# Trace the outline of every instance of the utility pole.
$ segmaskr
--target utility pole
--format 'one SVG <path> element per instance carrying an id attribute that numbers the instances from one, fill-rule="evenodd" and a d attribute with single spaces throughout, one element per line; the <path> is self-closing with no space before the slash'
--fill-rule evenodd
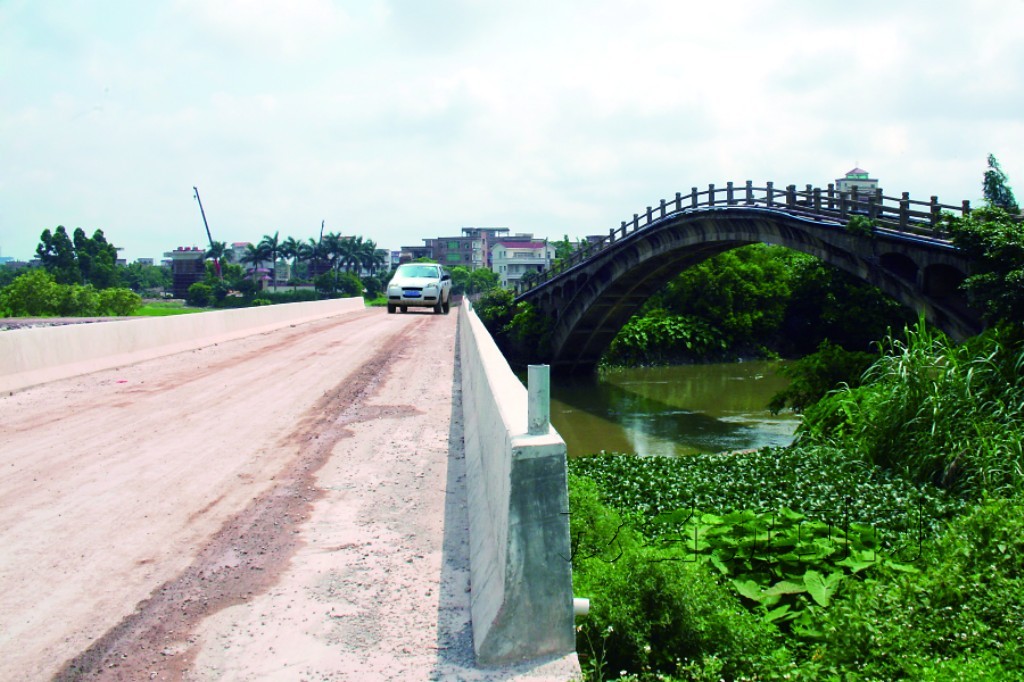
<path id="1" fill-rule="evenodd" d="M 194 193 L 199 205 L 201 213 L 211 250 L 214 250 L 214 244 L 199 194 L 197 187 L 193 186 Z M 219 258 L 214 258 L 215 268 L 217 272 L 218 278 L 222 277 Z"/>

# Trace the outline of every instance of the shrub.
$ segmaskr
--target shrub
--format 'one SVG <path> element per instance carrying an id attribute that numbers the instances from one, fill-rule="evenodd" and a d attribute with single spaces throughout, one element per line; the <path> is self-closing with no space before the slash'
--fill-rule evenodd
<path id="1" fill-rule="evenodd" d="M 707 359 L 722 352 L 728 345 L 719 330 L 697 318 L 669 314 L 661 309 L 633 318 L 619 331 L 602 360 L 607 364 L 634 365 L 666 364 Z"/>
<path id="2" fill-rule="evenodd" d="M 374 299 L 380 296 L 384 289 L 384 285 L 379 278 L 370 276 L 362 279 L 362 284 L 365 291 L 365 296 L 370 299 Z"/>
<path id="3" fill-rule="evenodd" d="M 912 574 L 883 569 L 875 579 L 848 584 L 844 595 L 829 610 L 820 612 L 818 628 L 823 635 L 812 656 L 835 669 L 857 670 L 865 679 L 1020 679 L 1024 672 L 1024 638 L 1020 625 L 1024 618 L 1024 505 L 1020 500 L 991 500 L 958 520 L 925 552 L 920 572 Z"/>
<path id="4" fill-rule="evenodd" d="M 202 282 L 196 282 L 189 287 L 187 294 L 186 300 L 189 305 L 199 307 L 204 307 L 209 305 L 213 299 L 213 290 L 211 286 Z"/>
<path id="5" fill-rule="evenodd" d="M 751 670 L 778 647 L 771 627 L 744 609 L 734 596 L 700 565 L 681 561 L 679 555 L 642 546 L 620 514 L 600 503 L 594 482 L 574 477 L 570 481 L 570 523 L 573 540 L 574 591 L 592 599 L 590 615 L 578 629 L 578 644 L 583 666 L 593 679 L 604 679 L 609 672 L 625 671 L 636 674 L 690 674 L 709 667 L 728 678 Z"/>
<path id="6" fill-rule="evenodd" d="M 496 288 L 481 295 L 478 301 L 474 303 L 474 309 L 481 321 L 496 340 L 504 332 L 514 316 L 513 292 L 509 290 Z"/>
<path id="7" fill-rule="evenodd" d="M 125 316 L 133 315 L 142 304 L 142 297 L 127 288 L 108 288 L 99 292 L 99 308 L 102 315 Z"/>
<path id="8" fill-rule="evenodd" d="M 351 297 L 362 296 L 363 292 L 363 284 L 359 277 L 354 273 L 350 272 L 345 272 L 338 278 L 336 290 L 345 297 Z"/>
<path id="9" fill-rule="evenodd" d="M 792 380 L 786 389 L 773 396 L 768 408 L 775 414 L 788 407 L 799 412 L 822 399 L 827 393 L 843 384 L 850 387 L 860 386 L 862 375 L 872 363 L 876 356 L 865 352 L 848 351 L 826 340 L 821 342 L 816 352 L 781 368 L 780 372 Z"/>
<path id="10" fill-rule="evenodd" d="M 96 316 L 101 314 L 98 291 L 90 284 L 84 285 L 73 284 L 59 286 L 56 314 L 64 316 Z"/>
<path id="11" fill-rule="evenodd" d="M 60 297 L 60 285 L 56 284 L 52 275 L 42 268 L 30 270 L 14 279 L 10 285 L 0 290 L 0 312 L 7 316 L 17 317 L 50 316 L 57 314 L 58 304 Z"/>
<path id="12" fill-rule="evenodd" d="M 804 422 L 798 433 L 808 442 L 834 445 L 916 481 L 929 481 L 979 499 L 985 495 L 1024 491 L 1024 349 L 1012 330 L 995 329 L 969 343 L 957 346 L 920 323 L 916 329 L 907 331 L 907 341 L 888 340 L 882 355 L 864 375 L 864 385 L 835 392 L 804 413 Z"/>

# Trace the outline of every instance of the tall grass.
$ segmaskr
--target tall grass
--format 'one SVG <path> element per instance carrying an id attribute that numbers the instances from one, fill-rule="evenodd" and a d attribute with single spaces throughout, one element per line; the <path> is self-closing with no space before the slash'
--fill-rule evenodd
<path id="1" fill-rule="evenodd" d="M 889 339 L 883 344 L 882 355 L 865 373 L 862 386 L 836 391 L 807 411 L 802 429 L 804 438 L 855 452 L 868 461 L 899 472 L 917 481 L 927 481 L 974 496 L 1024 492 L 1024 350 L 1016 336 L 1005 329 L 993 330 L 960 346 L 919 322 L 915 329 L 907 329 L 905 340 Z"/>

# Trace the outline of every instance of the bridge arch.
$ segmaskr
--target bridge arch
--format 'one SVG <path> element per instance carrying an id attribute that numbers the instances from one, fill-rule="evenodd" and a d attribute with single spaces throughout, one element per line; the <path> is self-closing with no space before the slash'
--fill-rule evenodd
<path id="1" fill-rule="evenodd" d="M 593 368 L 620 329 L 655 292 L 678 273 L 724 251 L 761 241 L 804 252 L 874 285 L 904 305 L 925 315 L 926 319 L 956 338 L 965 338 L 981 330 L 980 319 L 967 308 L 956 288 L 968 270 L 969 262 L 945 240 L 876 229 L 871 235 L 855 234 L 844 229 L 845 222 L 786 209 L 745 205 L 716 207 L 676 212 L 628 234 L 624 224 L 621 237 L 596 253 L 517 297 L 532 302 L 553 321 L 549 362 L 558 370 L 579 371 Z"/>

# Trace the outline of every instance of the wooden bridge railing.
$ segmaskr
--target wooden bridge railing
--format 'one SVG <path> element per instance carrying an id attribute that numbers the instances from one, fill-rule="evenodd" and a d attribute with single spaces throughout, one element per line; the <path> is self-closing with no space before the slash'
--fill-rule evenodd
<path id="1" fill-rule="evenodd" d="M 863 215 L 877 226 L 904 233 L 943 239 L 941 220 L 944 212 L 953 212 L 966 216 L 971 212 L 970 202 L 966 200 L 958 206 L 941 204 L 935 195 L 928 201 L 912 200 L 905 191 L 899 198 L 884 196 L 881 190 L 865 193 L 838 191 L 832 183 L 825 189 L 807 185 L 802 190 L 793 185 L 777 189 L 771 181 L 763 187 L 754 187 L 750 180 L 741 186 L 729 182 L 723 187 L 710 184 L 705 191 L 693 186 L 689 194 L 676 193 L 674 199 L 660 201 L 658 206 L 648 206 L 644 214 L 634 214 L 631 221 L 622 221 L 620 227 L 610 229 L 609 234 L 598 241 L 585 243 L 569 257 L 562 259 L 530 281 L 517 284 L 516 295 L 521 295 L 596 255 L 629 235 L 677 215 L 709 208 L 748 207 L 775 208 L 793 215 L 828 219 L 844 224 L 854 215 Z"/>

